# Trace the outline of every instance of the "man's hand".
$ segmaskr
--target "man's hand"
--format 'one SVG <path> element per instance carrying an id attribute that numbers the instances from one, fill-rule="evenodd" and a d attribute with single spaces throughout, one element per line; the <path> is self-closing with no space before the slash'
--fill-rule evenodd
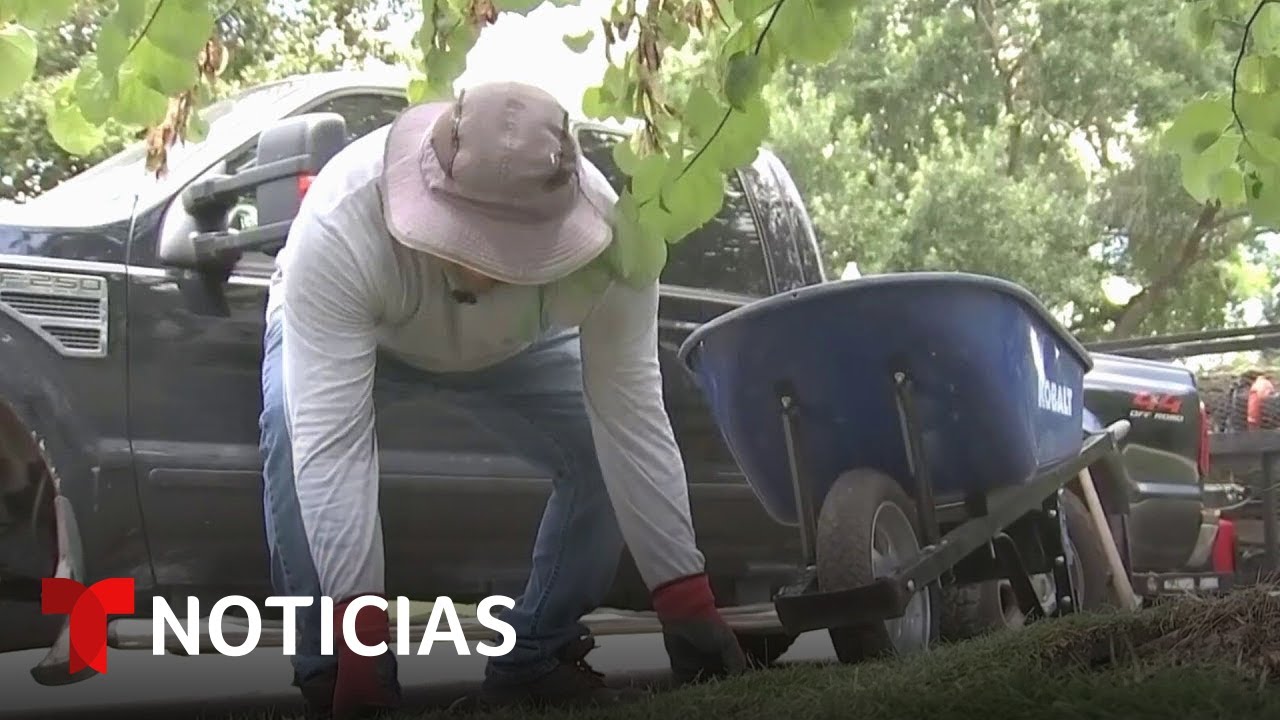
<path id="1" fill-rule="evenodd" d="M 663 627 L 664 643 L 670 658 L 673 675 L 678 683 L 683 684 L 741 673 L 747 668 L 746 659 L 735 635 L 725 622 L 718 611 L 705 573 L 669 582 L 656 589 L 653 594 L 654 606 Z"/>

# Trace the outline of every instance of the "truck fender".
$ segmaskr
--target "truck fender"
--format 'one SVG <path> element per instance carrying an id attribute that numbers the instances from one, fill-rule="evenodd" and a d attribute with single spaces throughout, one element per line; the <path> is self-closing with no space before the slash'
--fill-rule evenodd
<path id="1" fill-rule="evenodd" d="M 78 505 L 92 490 L 92 480 L 96 473 L 95 441 L 82 422 L 62 371 L 66 359 L 58 357 L 47 344 L 26 327 L 0 317 L 0 366 L 6 369 L 0 377 L 0 403 L 28 432 L 40 450 L 58 495 L 66 496 Z"/>
<path id="2" fill-rule="evenodd" d="M 53 685 L 79 680 L 93 673 L 83 672 L 72 678 L 68 673 L 68 619 L 42 615 L 40 608 L 41 577 L 57 576 L 86 581 L 80 528 L 74 508 L 90 507 L 95 476 L 92 439 L 78 419 L 75 400 L 67 390 L 62 364 L 43 340 L 23 326 L 0 317 L 0 366 L 6 369 L 0 376 L 0 423 L 4 423 L 6 452 L 18 454 L 14 464 L 20 467 L 38 463 L 41 473 L 29 475 L 39 484 L 30 494 L 30 506 L 19 510 L 31 519 L 30 531 L 0 538 L 0 542 L 32 543 L 32 564 L 21 568 L 5 585 L 3 595 L 5 619 L 25 631 L 9 637 L 3 651 L 52 646 L 50 655 L 31 672 L 40 684 Z"/>

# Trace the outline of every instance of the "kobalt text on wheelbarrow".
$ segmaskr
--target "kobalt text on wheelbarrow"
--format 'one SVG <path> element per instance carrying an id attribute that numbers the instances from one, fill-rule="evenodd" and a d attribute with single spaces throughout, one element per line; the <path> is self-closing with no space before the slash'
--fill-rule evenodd
<path id="1" fill-rule="evenodd" d="M 919 651 L 935 643 L 949 588 L 1004 577 L 1028 620 L 1073 612 L 1089 597 L 1132 602 L 1124 528 L 1127 477 L 1119 455 L 1129 424 L 1123 420 L 1094 435 L 1083 430 L 1083 376 L 1093 367 L 1090 355 L 1025 288 L 995 278 L 961 273 L 901 273 L 827 283 L 765 298 L 726 314 L 696 330 L 680 348 L 680 359 L 694 373 L 728 446 L 760 501 L 775 520 L 798 527 L 802 552 L 796 580 L 772 597 L 778 618 L 789 635 L 826 628 L 842 662 Z"/>

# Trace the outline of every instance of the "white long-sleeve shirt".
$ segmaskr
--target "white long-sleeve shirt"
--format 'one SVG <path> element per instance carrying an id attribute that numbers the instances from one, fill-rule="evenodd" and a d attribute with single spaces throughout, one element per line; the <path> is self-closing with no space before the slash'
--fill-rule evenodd
<path id="1" fill-rule="evenodd" d="M 389 235 L 383 217 L 378 184 L 387 127 L 359 139 L 332 159 L 311 185 L 278 260 L 267 306 L 268 317 L 283 311 L 283 373 L 298 498 L 323 592 L 336 598 L 384 590 L 383 548 L 377 506 L 379 469 L 372 395 L 376 353 L 379 348 L 420 369 L 438 372 L 476 370 L 515 355 L 551 329 L 579 327 L 586 405 L 605 482 L 624 537 L 648 586 L 702 571 L 704 562 L 693 537 L 684 467 L 663 402 L 657 340 L 658 285 L 637 289 L 602 272 L 588 271 L 543 288 L 499 286 L 469 306 L 453 300 L 441 261 L 404 246 Z M 591 191 L 611 204 L 617 196 L 599 170 L 588 165 Z"/>

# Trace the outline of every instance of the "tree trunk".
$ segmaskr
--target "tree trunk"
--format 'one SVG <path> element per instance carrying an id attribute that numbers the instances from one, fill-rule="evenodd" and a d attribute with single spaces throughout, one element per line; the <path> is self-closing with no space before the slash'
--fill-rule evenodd
<path id="1" fill-rule="evenodd" d="M 1138 328 L 1170 291 L 1195 264 L 1206 235 L 1221 223 L 1216 221 L 1221 206 L 1215 202 L 1205 204 L 1195 224 L 1181 243 L 1181 248 L 1173 263 L 1127 303 L 1120 311 L 1110 335 L 1116 338 L 1131 338 Z"/>

